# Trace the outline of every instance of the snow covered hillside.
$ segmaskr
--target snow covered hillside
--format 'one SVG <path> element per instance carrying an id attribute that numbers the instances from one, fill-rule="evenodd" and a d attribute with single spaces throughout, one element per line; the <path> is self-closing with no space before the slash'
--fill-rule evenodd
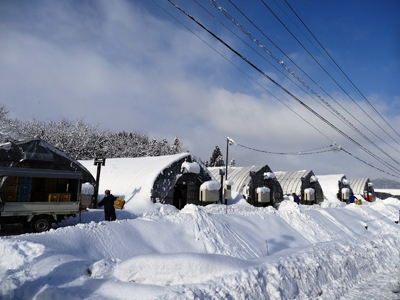
<path id="1" fill-rule="evenodd" d="M 82 213 L 81 218 L 67 220 L 45 233 L 0 237 L 0 299 L 8 300 L 19 299 L 55 300 L 62 299 L 284 299 L 400 299 L 398 279 L 400 246 L 398 221 L 399 217 L 400 201 L 393 198 L 360 205 L 346 205 L 336 199 L 327 199 L 319 205 L 308 206 L 295 204 L 289 196 L 276 208 L 271 207 L 261 208 L 252 206 L 239 197 L 231 199 L 228 206 L 217 204 L 201 207 L 189 204 L 179 211 L 173 206 L 154 203 L 144 196 L 148 191 L 144 182 L 140 192 L 133 194 L 130 174 L 118 171 L 109 163 L 109 174 L 114 181 L 108 181 L 107 172 L 102 173 L 100 190 L 112 186 L 114 194 L 130 199 L 126 208 L 117 211 L 117 222 L 105 222 L 102 209 L 92 209 L 88 212 Z"/>

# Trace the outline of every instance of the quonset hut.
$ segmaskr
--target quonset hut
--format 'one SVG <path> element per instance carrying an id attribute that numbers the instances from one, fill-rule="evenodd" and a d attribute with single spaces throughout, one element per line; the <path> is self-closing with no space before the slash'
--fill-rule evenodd
<path id="1" fill-rule="evenodd" d="M 232 194 L 241 195 L 251 204 L 255 206 L 263 206 L 272 205 L 279 203 L 283 200 L 283 194 L 282 189 L 274 174 L 267 164 L 264 166 L 238 167 L 228 167 L 228 180 L 233 182 L 231 189 Z M 218 179 L 220 176 L 218 171 L 222 168 L 217 167 L 209 168 L 209 169 L 213 176 Z"/>
<path id="2" fill-rule="evenodd" d="M 330 200 L 337 199 L 346 202 L 353 193 L 351 186 L 349 181 L 344 174 L 337 174 L 333 175 L 318 175 L 319 182 L 324 192 L 324 196 Z"/>
<path id="3" fill-rule="evenodd" d="M 370 202 L 372 202 L 376 200 L 376 194 L 374 190 L 373 183 L 368 179 L 370 178 L 350 178 L 350 183 L 352 190 L 355 195 L 360 195 L 366 200 Z"/>
<path id="4" fill-rule="evenodd" d="M 300 197 L 302 204 L 310 204 L 319 203 L 324 200 L 324 196 L 323 191 L 318 179 L 312 171 L 302 170 L 303 171 L 287 172 L 283 172 L 279 171 L 274 173 L 282 188 L 283 194 L 291 196 L 293 192 Z"/>
<path id="5" fill-rule="evenodd" d="M 125 208 L 128 209 L 145 204 L 150 201 L 173 205 L 179 209 L 183 208 L 187 204 L 202 205 L 199 199 L 200 187 L 206 181 L 214 180 L 211 174 L 196 157 L 188 153 L 182 153 L 180 154 L 151 157 L 125 158 L 117 158 L 107 159 L 105 165 L 101 170 L 99 193 L 99 200 L 105 195 L 100 193 L 109 188 L 113 194 L 122 198 L 126 201 Z M 82 164 L 87 167 L 92 174 L 96 174 L 96 166 L 94 166 L 92 161 L 81 161 Z"/>

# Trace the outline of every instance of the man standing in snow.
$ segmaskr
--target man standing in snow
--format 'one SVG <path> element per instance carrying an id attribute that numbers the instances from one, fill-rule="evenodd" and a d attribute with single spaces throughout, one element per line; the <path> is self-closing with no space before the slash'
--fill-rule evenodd
<path id="1" fill-rule="evenodd" d="M 292 194 L 295 204 L 296 202 L 299 206 L 300 203 L 300 199 L 299 196 L 295 193 Z"/>
<path id="2" fill-rule="evenodd" d="M 116 197 L 111 194 L 110 191 L 111 190 L 105 190 L 105 197 L 98 203 L 98 207 L 100 207 L 104 206 L 105 220 L 108 221 L 115 221 L 116 219 L 116 215 L 114 206 L 114 202 L 116 199 Z"/>

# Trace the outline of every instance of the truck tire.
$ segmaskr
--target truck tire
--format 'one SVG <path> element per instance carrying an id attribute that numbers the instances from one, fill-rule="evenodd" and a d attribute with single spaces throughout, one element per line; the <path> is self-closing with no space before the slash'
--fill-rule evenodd
<path id="1" fill-rule="evenodd" d="M 49 217 L 44 215 L 42 215 L 34 217 L 30 223 L 30 227 L 32 231 L 38 233 L 42 232 L 47 231 L 51 228 L 51 222 Z"/>

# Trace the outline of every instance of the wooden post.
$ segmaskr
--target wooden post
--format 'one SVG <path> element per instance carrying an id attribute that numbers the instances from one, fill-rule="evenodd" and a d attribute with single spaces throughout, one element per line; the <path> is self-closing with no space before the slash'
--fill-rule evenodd
<path id="1" fill-rule="evenodd" d="M 95 189 L 93 197 L 94 198 L 93 201 L 94 201 L 93 206 L 95 208 L 97 208 L 97 201 L 99 189 L 100 175 L 101 169 L 101 165 L 105 166 L 105 158 L 103 159 L 95 158 L 94 161 L 94 165 L 97 165 L 96 183 Z"/>

